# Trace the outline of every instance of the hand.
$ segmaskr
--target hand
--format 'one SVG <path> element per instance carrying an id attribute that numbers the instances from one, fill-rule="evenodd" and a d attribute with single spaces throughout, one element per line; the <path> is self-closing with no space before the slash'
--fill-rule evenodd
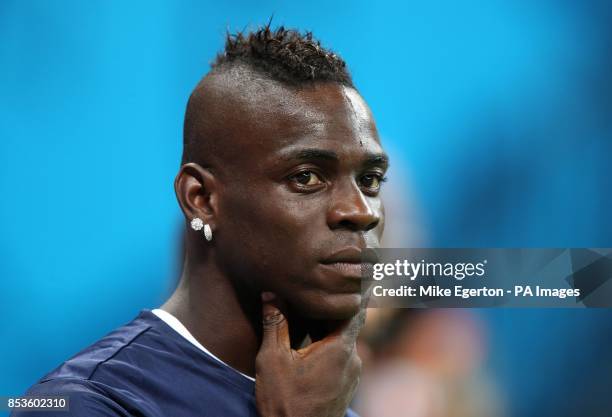
<path id="1" fill-rule="evenodd" d="M 356 339 L 365 319 L 365 309 L 351 319 L 344 322 L 334 331 L 324 338 L 298 350 L 291 349 L 288 323 L 271 294 L 262 294 L 263 306 L 263 340 L 256 359 L 256 379 L 255 392 L 257 409 L 261 417 L 344 417 L 358 383 L 362 363 L 356 351 Z"/>

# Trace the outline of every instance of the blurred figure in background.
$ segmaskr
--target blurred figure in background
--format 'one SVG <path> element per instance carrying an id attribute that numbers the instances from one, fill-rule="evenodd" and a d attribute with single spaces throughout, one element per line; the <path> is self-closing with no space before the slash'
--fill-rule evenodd
<path id="1" fill-rule="evenodd" d="M 483 326 L 470 311 L 445 309 L 430 310 L 412 309 L 393 310 L 389 309 L 370 309 L 360 348 L 365 365 L 355 408 L 365 417 L 490 417 L 503 415 L 500 400 L 492 382 L 483 372 L 482 365 L 486 352 L 486 342 Z"/>

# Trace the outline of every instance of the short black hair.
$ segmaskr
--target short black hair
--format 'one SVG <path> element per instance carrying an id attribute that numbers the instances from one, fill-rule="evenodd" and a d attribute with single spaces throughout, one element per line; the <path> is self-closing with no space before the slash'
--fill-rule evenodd
<path id="1" fill-rule="evenodd" d="M 314 38 L 311 32 L 301 32 L 294 29 L 286 29 L 283 25 L 272 31 L 269 23 L 254 31 L 248 32 L 227 33 L 224 51 L 218 54 L 211 66 L 213 71 L 222 70 L 225 66 L 237 63 L 245 64 L 271 78 L 292 85 L 296 85 L 318 81 L 327 81 L 336 82 L 346 86 L 353 87 L 353 83 L 345 62 L 341 57 L 329 49 L 323 48 L 318 40 Z"/>

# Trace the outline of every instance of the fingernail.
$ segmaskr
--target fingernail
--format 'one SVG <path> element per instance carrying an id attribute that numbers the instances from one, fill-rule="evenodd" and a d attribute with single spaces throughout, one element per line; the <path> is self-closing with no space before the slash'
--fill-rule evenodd
<path id="1" fill-rule="evenodd" d="M 280 311 L 275 309 L 271 309 L 273 310 L 266 312 L 263 317 L 264 322 L 269 323 L 275 323 L 279 321 L 281 319 L 282 315 Z"/>
<path id="2" fill-rule="evenodd" d="M 261 295 L 262 302 L 269 302 L 275 299 L 276 297 L 276 295 L 274 293 L 265 291 L 266 292 L 262 292 Z"/>

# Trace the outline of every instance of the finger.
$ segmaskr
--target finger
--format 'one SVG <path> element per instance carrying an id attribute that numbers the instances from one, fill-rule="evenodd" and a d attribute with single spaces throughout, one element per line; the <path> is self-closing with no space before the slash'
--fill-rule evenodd
<path id="1" fill-rule="evenodd" d="M 262 292 L 262 316 L 263 332 L 261 349 L 277 349 L 281 348 L 285 350 L 290 350 L 290 340 L 288 322 L 278 306 L 278 301 L 275 295 L 269 292 Z"/>
<path id="2" fill-rule="evenodd" d="M 329 347 L 334 348 L 334 346 L 339 347 L 346 351 L 352 351 L 355 347 L 357 338 L 365 322 L 366 314 L 366 308 L 361 308 L 359 313 L 349 319 L 341 321 L 336 323 L 335 328 L 329 335 L 297 351 L 302 355 L 309 355 L 314 351 Z"/>
<path id="3" fill-rule="evenodd" d="M 337 323 L 334 330 L 331 332 L 329 336 L 334 337 L 339 337 L 344 340 L 348 343 L 354 343 L 356 340 L 362 328 L 365 323 L 366 313 L 366 308 L 361 308 L 358 313 L 349 319 L 342 321 Z"/>
<path id="4" fill-rule="evenodd" d="M 343 338 L 349 343 L 355 343 L 359 334 L 365 323 L 367 308 L 362 308 L 357 315 L 354 316 L 347 324 L 344 328 L 340 328 L 339 330 Z"/>

